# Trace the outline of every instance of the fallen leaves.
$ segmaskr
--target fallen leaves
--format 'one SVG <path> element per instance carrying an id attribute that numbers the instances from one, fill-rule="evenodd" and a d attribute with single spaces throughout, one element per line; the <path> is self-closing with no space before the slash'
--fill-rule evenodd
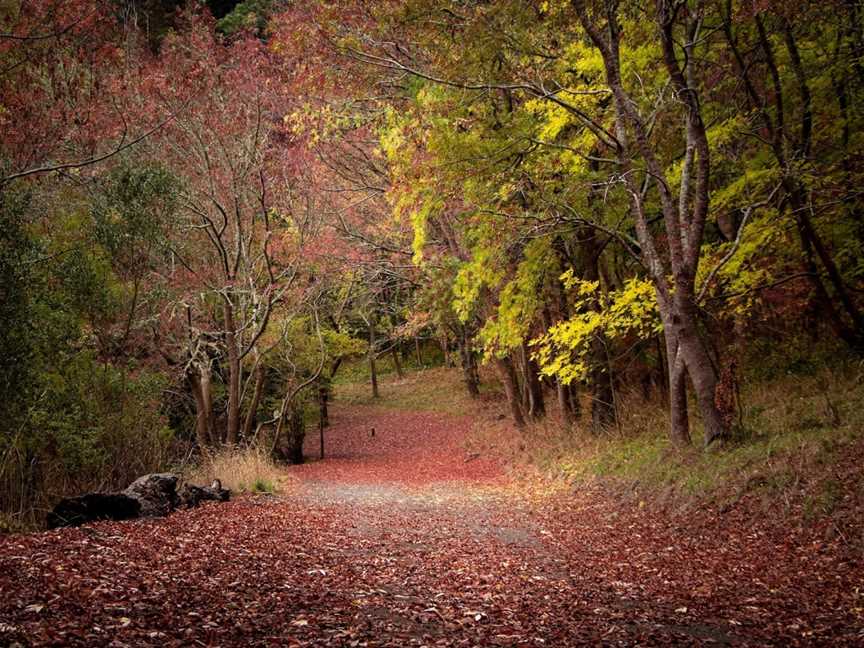
<path id="1" fill-rule="evenodd" d="M 486 457 L 464 462 L 463 441 L 471 420 L 425 414 L 341 411 L 327 441 L 335 459 L 291 469 L 293 492 L 281 496 L 244 498 L 232 503 L 181 512 L 162 520 L 98 523 L 88 527 L 0 538 L 0 645 L 45 646 L 510 646 L 769 644 L 862 643 L 860 558 L 827 541 L 816 547 L 806 529 L 776 528 L 741 508 L 722 516 L 706 509 L 683 518 L 661 516 L 646 507 L 624 506 L 598 491 L 552 492 L 506 482 L 500 467 Z M 360 432 L 374 424 L 378 432 L 373 440 Z"/>

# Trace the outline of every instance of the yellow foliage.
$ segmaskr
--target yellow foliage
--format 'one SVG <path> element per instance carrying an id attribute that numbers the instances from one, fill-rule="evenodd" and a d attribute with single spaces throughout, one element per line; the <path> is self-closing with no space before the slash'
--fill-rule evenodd
<path id="1" fill-rule="evenodd" d="M 659 333 L 661 328 L 654 289 L 650 282 L 636 278 L 627 281 L 622 290 L 601 294 L 599 281 L 584 281 L 575 276 L 571 269 L 560 276 L 566 288 L 573 291 L 576 297 L 573 316 L 550 328 L 546 334 L 534 339 L 529 343 L 536 349 L 533 358 L 537 360 L 543 374 L 556 377 L 567 385 L 572 381 L 586 379 L 591 369 L 589 358 L 592 342 L 597 339 L 612 340 L 630 335 L 646 337 Z"/>

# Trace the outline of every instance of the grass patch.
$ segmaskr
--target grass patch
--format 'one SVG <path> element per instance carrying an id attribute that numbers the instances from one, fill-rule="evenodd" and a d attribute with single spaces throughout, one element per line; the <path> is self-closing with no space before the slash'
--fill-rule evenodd
<path id="1" fill-rule="evenodd" d="M 403 372 L 408 373 L 443 366 L 444 362 L 443 352 L 438 344 L 432 341 L 426 341 L 421 345 L 420 364 L 413 348 L 409 348 L 407 353 L 400 353 L 400 362 Z M 368 358 L 364 356 L 349 359 L 342 364 L 333 382 L 339 385 L 369 382 L 370 373 Z M 396 367 L 391 353 L 386 353 L 376 359 L 376 372 L 379 378 L 396 374 Z"/>
<path id="2" fill-rule="evenodd" d="M 186 479 L 192 483 L 209 485 L 213 479 L 219 479 L 224 487 L 236 492 L 272 493 L 278 491 L 278 486 L 284 475 L 283 471 L 276 465 L 265 450 L 258 448 L 244 448 L 246 449 L 225 450 L 205 456 L 200 464 L 187 473 Z"/>
<path id="3" fill-rule="evenodd" d="M 258 478 L 253 484 L 251 490 L 254 493 L 271 493 L 275 492 L 275 487 L 273 483 L 263 479 Z"/>
<path id="4" fill-rule="evenodd" d="M 401 380 L 396 374 L 387 374 L 379 377 L 379 398 L 372 398 L 371 385 L 367 378 L 360 382 L 335 384 L 334 388 L 336 402 L 342 404 L 372 406 L 395 410 L 436 412 L 454 415 L 464 415 L 470 413 L 476 405 L 467 393 L 463 383 L 459 369 L 437 367 L 418 371 L 406 372 Z M 489 388 L 487 383 L 481 386 L 481 392 Z"/>
<path id="5" fill-rule="evenodd" d="M 830 514 L 844 497 L 844 489 L 854 488 L 831 477 L 864 443 L 864 395 L 857 370 L 834 372 L 824 369 L 807 375 L 789 376 L 742 386 L 743 408 L 741 424 L 733 438 L 704 451 L 698 447 L 698 430 L 694 430 L 695 447 L 682 450 L 672 447 L 666 436 L 668 417 L 659 405 L 645 404 L 638 395 L 626 398 L 622 408 L 621 430 L 599 438 L 578 427 L 569 431 L 535 426 L 527 432 L 532 462 L 547 475 L 572 481 L 608 480 L 641 494 L 665 495 L 675 500 L 709 502 L 721 505 L 739 500 L 744 493 L 757 493 L 768 501 L 799 502 L 806 517 Z"/>

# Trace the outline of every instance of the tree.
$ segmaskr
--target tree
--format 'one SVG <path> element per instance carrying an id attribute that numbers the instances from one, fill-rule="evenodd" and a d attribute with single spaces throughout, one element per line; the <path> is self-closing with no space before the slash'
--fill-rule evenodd
<path id="1" fill-rule="evenodd" d="M 196 401 L 200 443 L 221 441 L 233 445 L 239 442 L 243 424 L 241 396 L 245 360 L 256 355 L 256 347 L 276 308 L 291 308 L 290 299 L 304 300 L 298 279 L 303 273 L 302 254 L 317 226 L 307 193 L 297 191 L 299 162 L 291 157 L 303 154 L 279 117 L 288 113 L 290 103 L 261 43 L 248 37 L 221 44 L 207 19 L 192 14 L 187 30 L 164 40 L 160 64 L 173 75 L 182 74 L 188 85 L 154 87 L 152 97 L 178 114 L 153 143 L 159 148 L 149 149 L 184 180 L 180 201 L 183 219 L 173 250 L 178 266 L 170 271 L 178 291 L 174 317 L 185 321 L 176 331 L 185 330 L 185 365 Z M 216 361 L 224 368 L 227 396 L 224 432 L 213 429 L 211 375 Z"/>

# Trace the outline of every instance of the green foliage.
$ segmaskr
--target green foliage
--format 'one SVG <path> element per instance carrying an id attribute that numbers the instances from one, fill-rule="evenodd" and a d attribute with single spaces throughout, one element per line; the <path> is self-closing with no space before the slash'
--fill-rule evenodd
<path id="1" fill-rule="evenodd" d="M 273 0 L 246 0 L 238 3 L 230 13 L 218 20 L 216 29 L 228 37 L 244 30 L 251 30 L 259 34 L 263 34 L 273 10 Z"/>
<path id="2" fill-rule="evenodd" d="M 39 395 L 29 401 L 26 416 L 19 419 L 18 426 L 2 441 L 3 462 L 0 466 L 0 509 L 27 514 L 26 503 L 48 506 L 51 499 L 66 494 L 96 489 L 108 490 L 122 488 L 138 476 L 162 468 L 168 459 L 174 435 L 161 413 L 162 394 L 167 385 L 163 375 L 145 372 L 130 374 L 127 370 L 98 362 L 91 353 L 78 353 L 60 366 L 39 373 L 34 379 L 34 392 Z"/>
<path id="3" fill-rule="evenodd" d="M 264 493 L 271 494 L 276 490 L 274 485 L 270 482 L 264 479 L 258 478 L 253 484 L 251 488 L 251 492 L 256 493 Z"/>
<path id="4" fill-rule="evenodd" d="M 0 418 L 10 430 L 14 429 L 25 410 L 30 396 L 35 372 L 31 364 L 35 349 L 32 333 L 37 324 L 34 318 L 30 284 L 33 270 L 32 262 L 37 246 L 27 230 L 24 218 L 28 200 L 26 196 L 9 192 L 0 192 L 0 348 L 3 354 L 3 360 L 0 364 Z"/>
<path id="5" fill-rule="evenodd" d="M 170 219 L 179 208 L 179 181 L 166 170 L 157 166 L 134 165 L 127 162 L 109 173 L 100 192 L 96 196 L 91 209 L 93 237 L 104 249 L 110 259 L 124 269 L 133 270 L 148 260 L 147 253 L 153 253 L 153 248 L 166 244 L 164 230 Z"/>
<path id="6" fill-rule="evenodd" d="M 132 324 L 128 311 L 129 281 L 141 281 L 158 259 L 164 224 L 176 207 L 177 182 L 158 168 L 122 165 L 97 182 L 87 195 L 67 185 L 37 199 L 9 186 L 0 191 L 0 273 L 3 277 L 0 304 L 0 340 L 5 358 L 0 373 L 0 410 L 4 423 L 0 444 L 2 491 L 0 509 L 24 516 L 32 505 L 45 505 L 45 497 L 101 488 L 120 488 L 139 475 L 164 467 L 173 438 L 162 411 L 168 376 L 141 368 L 136 361 L 115 357 L 118 321 L 124 329 Z"/>
<path id="7" fill-rule="evenodd" d="M 43 375 L 39 384 L 42 396 L 39 407 L 31 408 L 28 428 L 40 433 L 29 438 L 28 448 L 32 454 L 52 453 L 65 474 L 86 483 L 112 478 L 118 470 L 124 471 L 123 478 L 136 471 L 128 465 L 117 467 L 118 459 L 134 464 L 156 455 L 160 457 L 172 435 L 160 413 L 162 390 L 167 386 L 164 377 L 157 374 L 141 373 L 131 376 L 126 370 L 99 363 L 91 354 L 83 353 L 73 357 L 65 365 Z"/>

